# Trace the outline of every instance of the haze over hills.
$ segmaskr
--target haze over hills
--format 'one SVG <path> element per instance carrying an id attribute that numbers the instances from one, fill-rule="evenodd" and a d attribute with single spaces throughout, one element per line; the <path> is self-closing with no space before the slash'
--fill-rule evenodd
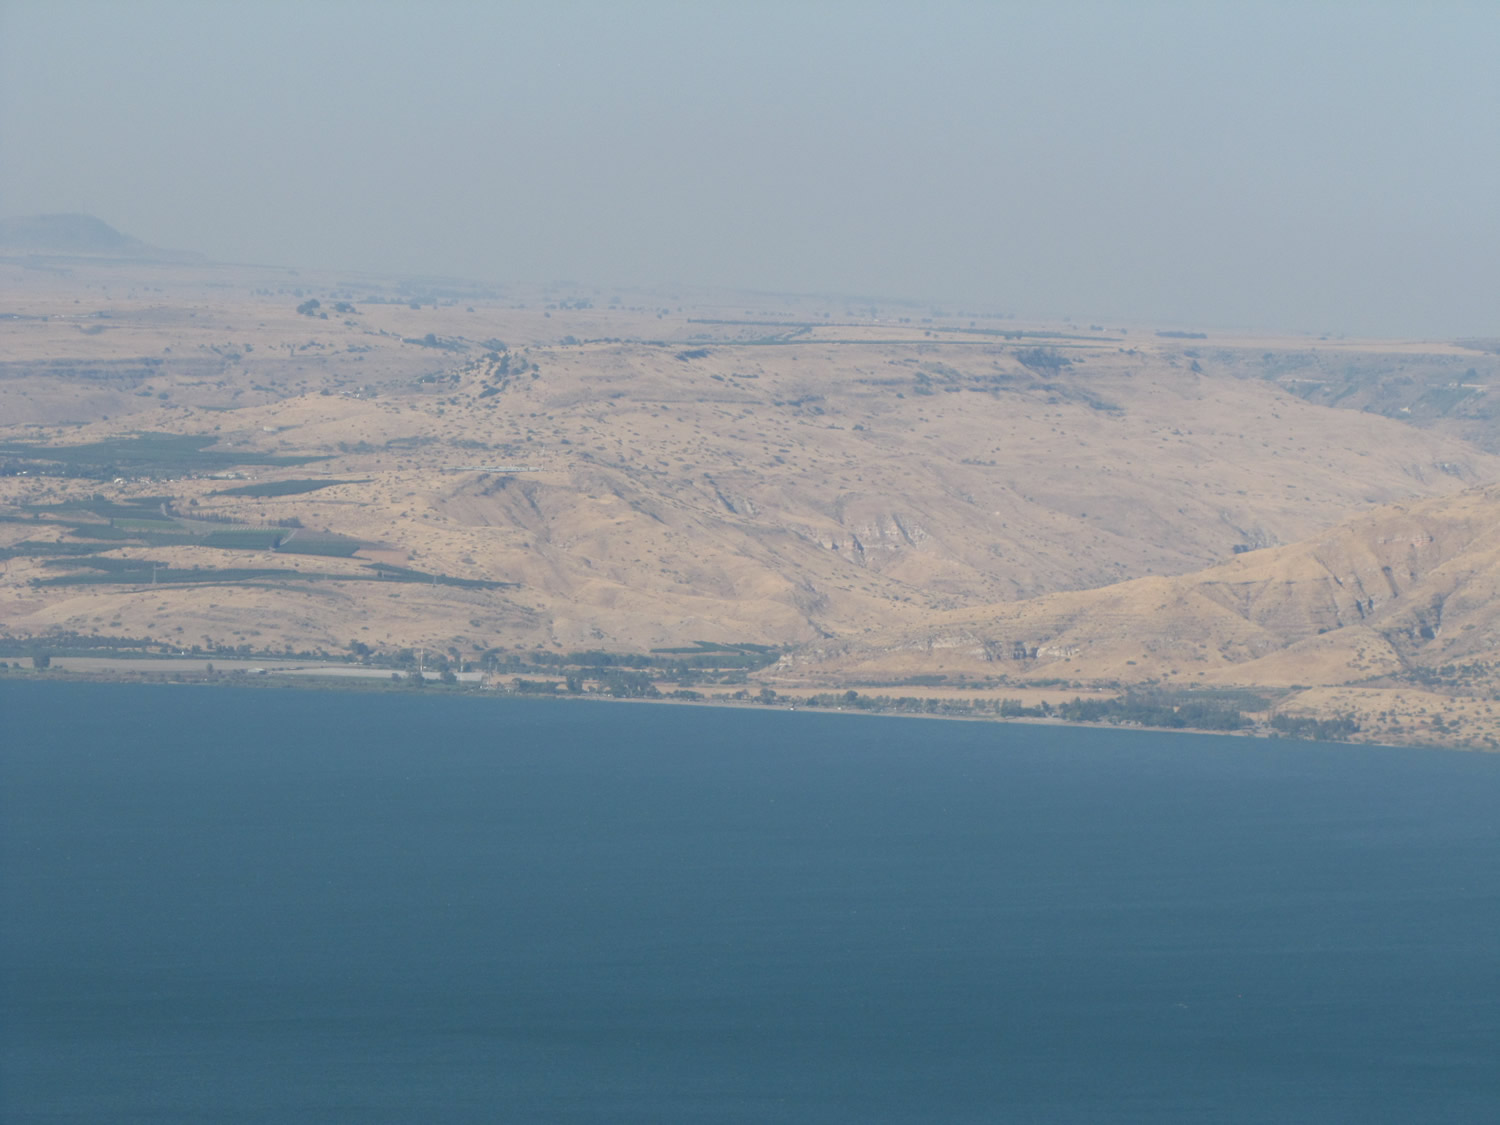
<path id="1" fill-rule="evenodd" d="M 194 262 L 203 260 L 203 255 L 187 251 L 168 250 L 152 246 L 122 233 L 95 216 L 75 213 L 62 213 L 0 218 L 0 255 L 24 254 L 46 256 L 74 256 L 113 259 L 141 262 Z"/>
<path id="2" fill-rule="evenodd" d="M 1035 681 L 1325 687 L 1495 660 L 1493 622 L 1482 614 L 1481 559 L 1500 469 L 1490 391 L 1500 380 L 1495 356 L 1473 341 L 1427 343 L 1238 337 L 1103 325 L 1023 324 L 974 311 L 729 294 L 627 293 L 564 284 L 535 290 L 170 263 L 89 266 L 82 259 L 61 276 L 4 265 L 6 360 L 0 364 L 0 516 L 0 626 L 13 636 L 149 636 L 184 649 L 339 652 L 355 642 L 381 653 L 419 646 L 471 660 L 486 652 L 673 649 L 702 643 L 777 646 L 787 654 L 767 675 L 779 690 L 916 678 L 1023 684 Z M 1389 544 L 1431 536 L 1410 563 Z M 1441 394 L 1461 365 L 1461 393 Z"/>

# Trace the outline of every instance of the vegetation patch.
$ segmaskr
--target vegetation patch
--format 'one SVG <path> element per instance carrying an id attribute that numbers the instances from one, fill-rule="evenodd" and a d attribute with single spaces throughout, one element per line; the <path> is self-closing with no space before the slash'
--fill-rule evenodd
<path id="1" fill-rule="evenodd" d="M 538 666 L 572 667 L 596 671 L 618 669 L 656 669 L 678 679 L 685 673 L 731 669 L 749 671 L 770 665 L 780 658 L 783 650 L 771 646 L 757 645 L 710 645 L 699 641 L 699 647 L 690 649 L 654 650 L 649 653 L 589 650 L 566 653 L 535 652 L 529 658 Z"/>
<path id="2" fill-rule="evenodd" d="M 383 563 L 368 564 L 370 568 L 380 578 L 406 582 L 415 582 L 471 589 L 497 589 L 515 587 L 519 583 L 514 583 L 480 579 L 472 579 L 428 573 Z"/>
<path id="3" fill-rule="evenodd" d="M 41 541 L 27 540 L 0 549 L 0 559 L 36 557 L 43 558 L 66 556 L 87 555 L 97 551 L 100 547 L 93 543 L 79 543 L 60 541 Z"/>
<path id="4" fill-rule="evenodd" d="M 73 570 L 77 573 L 30 580 L 33 586 L 62 586 L 116 584 L 129 585 L 152 584 L 229 584 L 252 581 L 296 582 L 333 581 L 418 583 L 477 589 L 514 587 L 519 584 L 460 578 L 375 564 L 350 572 L 327 572 L 271 567 L 197 568 L 173 567 L 164 560 L 122 558 L 98 555 L 44 559 L 42 566 Z"/>
<path id="5" fill-rule="evenodd" d="M 154 547 L 197 546 L 228 550 L 254 550 L 329 557 L 352 557 L 365 543 L 333 532 L 306 530 L 295 518 L 268 525 L 243 525 L 228 517 L 196 516 L 191 518 L 175 514 L 170 497 L 152 497 L 120 502 L 96 498 L 37 508 L 32 517 L 41 517 L 43 512 L 56 513 L 49 522 L 63 522 L 70 538 L 128 546 Z M 31 556 L 75 555 L 99 548 L 73 543 L 46 544 L 34 541 L 24 553 Z"/>
<path id="6" fill-rule="evenodd" d="M 204 569 L 172 568 L 165 561 L 93 557 L 73 560 L 59 560 L 43 564 L 85 568 L 85 572 L 32 580 L 34 586 L 65 586 L 111 584 L 140 585 L 227 584 L 251 581 L 312 581 L 341 578 L 341 575 L 311 573 L 279 568 L 234 568 Z"/>
<path id="7" fill-rule="evenodd" d="M 268 498 L 304 494 L 339 485 L 370 483 L 369 477 L 361 480 L 305 479 L 254 483 L 236 487 L 214 491 L 209 495 L 218 496 L 241 496 L 253 498 Z"/>
<path id="8" fill-rule="evenodd" d="M 187 475 L 218 471 L 242 465 L 295 466 L 325 459 L 319 456 L 280 456 L 254 452 L 211 449 L 219 439 L 213 435 L 181 435 L 161 433 L 144 433 L 78 445 L 58 445 L 24 442 L 0 443 L 0 457 L 17 459 L 7 470 L 16 473 L 28 472 L 84 479 L 109 479 L 119 476 Z"/>
<path id="9" fill-rule="evenodd" d="M 294 529 L 275 546 L 278 553 L 328 557 L 351 557 L 365 545 L 362 541 L 330 532 L 320 532 L 303 529 Z"/>
<path id="10" fill-rule="evenodd" d="M 1237 707 L 1225 701 L 1179 693 L 1128 691 L 1121 697 L 1085 699 L 1080 696 L 1056 706 L 1044 702 L 1036 706 L 1025 706 L 1017 699 L 1001 699 L 997 713 L 1004 718 L 1039 717 L 1055 718 L 1070 722 L 1144 726 L 1173 729 L 1236 731 L 1247 728 L 1252 722 Z"/>
<path id="11" fill-rule="evenodd" d="M 1331 719 L 1321 719 L 1283 715 L 1276 715 L 1271 720 L 1271 727 L 1285 737 L 1323 741 L 1338 741 L 1348 739 L 1360 730 L 1360 725 L 1350 717 L 1344 716 Z"/>

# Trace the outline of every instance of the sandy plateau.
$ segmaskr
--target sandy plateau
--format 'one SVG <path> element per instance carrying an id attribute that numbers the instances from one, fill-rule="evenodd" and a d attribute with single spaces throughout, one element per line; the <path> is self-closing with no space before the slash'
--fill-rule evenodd
<path id="1" fill-rule="evenodd" d="M 526 290 L 210 265 L 13 257 L 0 264 L 0 633 L 31 646 L 69 636 L 146 639 L 176 651 L 343 652 L 356 643 L 376 653 L 418 647 L 477 661 L 484 653 L 636 652 L 709 644 L 777 646 L 784 654 L 755 677 L 783 694 L 912 682 L 993 695 L 1119 691 L 1131 685 L 1257 690 L 1282 713 L 1355 719 L 1362 737 L 1448 745 L 1499 746 L 1500 622 L 1500 349 L 1494 341 L 1385 342 L 1184 333 L 1148 326 L 1028 324 L 960 309 L 810 298 L 621 291 L 570 285 Z"/>

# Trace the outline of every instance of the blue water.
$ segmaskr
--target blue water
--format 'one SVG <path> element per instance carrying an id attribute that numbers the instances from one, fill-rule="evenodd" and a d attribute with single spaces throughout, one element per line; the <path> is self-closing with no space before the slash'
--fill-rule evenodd
<path id="1" fill-rule="evenodd" d="M 762 711 L 0 680 L 0 1118 L 7 1122 L 1153 1122 L 1496 1122 L 1500 1114 L 1500 757 L 1128 732 Z"/>

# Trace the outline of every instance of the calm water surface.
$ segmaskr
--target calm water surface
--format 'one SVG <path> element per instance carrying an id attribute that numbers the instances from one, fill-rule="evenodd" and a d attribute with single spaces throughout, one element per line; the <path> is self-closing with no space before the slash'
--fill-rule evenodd
<path id="1" fill-rule="evenodd" d="M 8 682 L 0 682 L 0 1110 L 4 1122 L 1151 1122 L 1500 1122 L 1500 757 L 1175 735 L 776 712 L 265 690 Z"/>

